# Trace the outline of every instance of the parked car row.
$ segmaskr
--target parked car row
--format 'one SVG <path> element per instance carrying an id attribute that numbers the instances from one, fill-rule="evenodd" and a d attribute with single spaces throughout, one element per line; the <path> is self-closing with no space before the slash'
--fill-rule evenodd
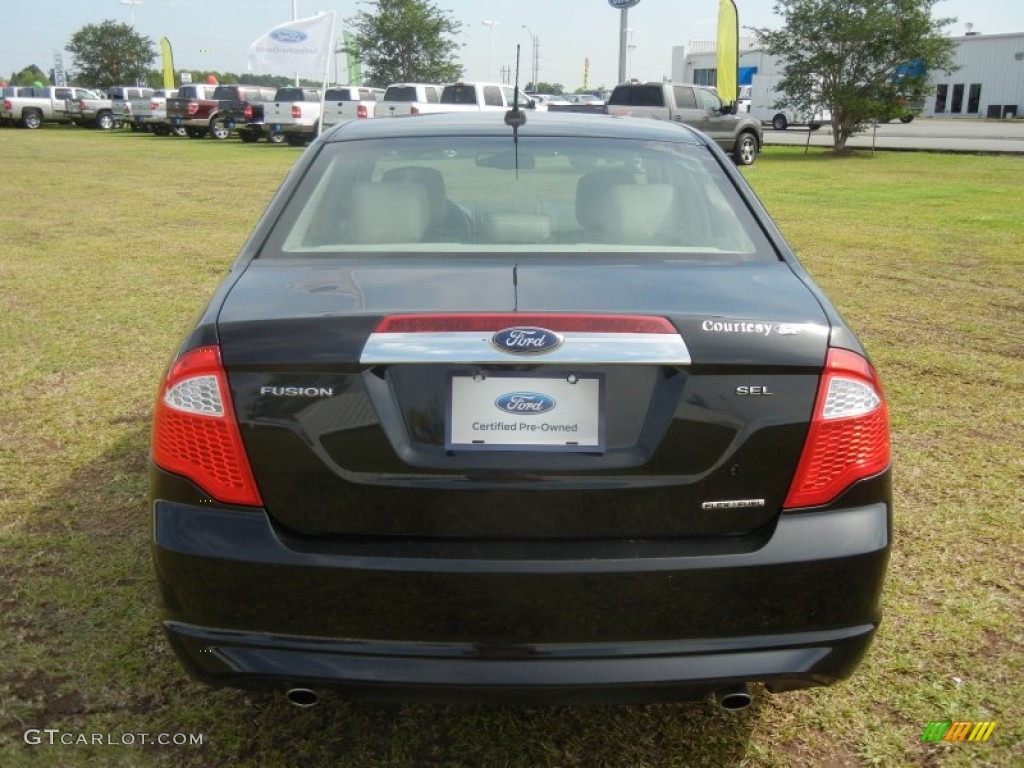
<path id="1" fill-rule="evenodd" d="M 174 135 L 222 140 L 236 133 L 243 142 L 252 143 L 264 138 L 269 142 L 301 146 L 315 138 L 322 129 L 346 120 L 418 115 L 434 112 L 505 111 L 515 104 L 538 110 L 597 112 L 623 116 L 630 115 L 686 123 L 707 133 L 741 165 L 752 164 L 761 148 L 763 135 L 759 121 L 746 113 L 736 114 L 733 105 L 724 104 L 713 89 L 691 84 L 630 82 L 616 86 L 606 101 L 586 93 L 569 102 L 529 96 L 506 84 L 483 82 L 457 82 L 448 84 L 396 83 L 385 89 L 366 86 L 337 85 L 325 90 L 294 86 L 278 88 L 238 84 L 223 85 L 191 84 L 169 91 L 123 87 L 110 89 L 105 97 L 82 89 L 50 89 L 49 99 L 39 98 L 39 108 L 11 106 L 22 102 L 20 94 L 5 95 L 4 110 L 0 115 L 27 127 L 37 127 L 51 114 L 51 119 L 92 125 L 105 129 L 124 124 L 160 135 Z M 66 90 L 64 111 L 59 110 L 57 92 Z"/>

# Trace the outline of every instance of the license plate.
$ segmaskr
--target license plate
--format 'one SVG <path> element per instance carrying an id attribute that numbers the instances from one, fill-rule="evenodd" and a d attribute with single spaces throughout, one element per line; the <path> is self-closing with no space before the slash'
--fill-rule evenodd
<path id="1" fill-rule="evenodd" d="M 499 450 L 522 451 L 599 452 L 604 450 L 603 376 L 595 374 L 538 377 L 534 376 L 451 374 L 449 378 L 446 427 L 446 448 L 464 450 Z"/>

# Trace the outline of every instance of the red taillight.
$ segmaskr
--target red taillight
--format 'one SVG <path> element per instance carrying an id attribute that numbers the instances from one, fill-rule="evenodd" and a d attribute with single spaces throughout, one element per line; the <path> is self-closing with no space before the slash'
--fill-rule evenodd
<path id="1" fill-rule="evenodd" d="M 86 105 L 84 100 L 80 100 L 78 103 L 79 110 L 84 112 L 86 108 Z"/>
<path id="2" fill-rule="evenodd" d="M 190 101 L 187 106 L 188 114 L 193 115 L 197 113 L 199 109 L 199 104 L 194 101 Z"/>
<path id="3" fill-rule="evenodd" d="M 151 101 L 149 107 L 151 111 L 155 111 L 158 110 L 159 106 L 159 102 L 155 101 Z"/>
<path id="4" fill-rule="evenodd" d="M 418 107 L 414 106 L 413 105 L 410 109 L 410 115 L 411 115 L 415 116 L 420 115 L 420 111 Z"/>
<path id="5" fill-rule="evenodd" d="M 856 481 L 882 472 L 890 464 L 890 448 L 888 411 L 881 384 L 873 368 L 862 356 L 847 350 L 830 349 L 819 387 L 809 430 L 795 476 L 784 504 L 788 508 L 817 506 L 830 502 Z"/>
<path id="6" fill-rule="evenodd" d="M 12 102 L 9 100 L 4 100 L 3 104 L 4 106 L 5 111 L 9 111 L 12 110 Z"/>
<path id="7" fill-rule="evenodd" d="M 246 119 L 251 119 L 253 116 L 253 111 L 251 105 L 247 105 L 244 107 L 243 114 Z"/>
<path id="8" fill-rule="evenodd" d="M 208 346 L 190 350 L 173 364 L 160 390 L 155 408 L 151 450 L 153 461 L 163 469 L 190 479 L 213 498 L 226 503 L 261 507 L 262 501 L 249 465 L 232 405 L 218 346 Z"/>
<path id="9" fill-rule="evenodd" d="M 368 112 L 366 106 L 360 103 L 357 108 L 357 118 L 362 119 L 366 119 L 368 116 Z"/>
<path id="10" fill-rule="evenodd" d="M 291 114 L 293 119 L 301 119 L 302 115 L 302 111 L 301 107 L 297 105 L 293 105 L 291 109 Z"/>

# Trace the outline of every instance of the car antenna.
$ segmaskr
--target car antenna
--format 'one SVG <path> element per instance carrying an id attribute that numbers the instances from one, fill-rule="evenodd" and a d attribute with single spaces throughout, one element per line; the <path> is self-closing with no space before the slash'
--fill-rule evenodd
<path id="1" fill-rule="evenodd" d="M 515 157 L 516 178 L 518 179 L 519 168 L 518 159 L 518 128 L 526 123 L 526 115 L 519 107 L 518 100 L 519 90 L 518 81 L 519 83 L 520 52 L 521 46 L 517 42 L 516 49 L 516 68 L 514 85 L 513 104 L 512 109 L 506 112 L 504 118 L 505 125 L 512 126 Z"/>
<path id="2" fill-rule="evenodd" d="M 513 137 L 515 142 L 517 142 L 517 129 L 526 122 L 526 114 L 519 106 L 518 98 L 519 94 L 519 85 L 520 53 L 521 46 L 517 43 L 516 48 L 516 65 L 514 89 L 512 109 L 506 112 L 504 119 L 505 124 L 513 127 Z"/>

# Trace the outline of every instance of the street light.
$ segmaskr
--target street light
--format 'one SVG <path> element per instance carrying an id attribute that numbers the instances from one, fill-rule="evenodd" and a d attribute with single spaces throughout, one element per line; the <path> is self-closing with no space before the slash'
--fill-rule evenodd
<path id="1" fill-rule="evenodd" d="M 143 0 L 119 0 L 119 3 L 130 7 L 130 13 L 131 25 L 134 29 L 134 7 L 143 4 Z"/>
<path id="2" fill-rule="evenodd" d="M 627 48 L 628 54 L 628 68 L 627 77 L 632 80 L 632 56 L 637 47 L 634 41 L 634 35 L 639 30 L 632 28 L 628 28 L 627 30 L 629 37 Z"/>
<path id="3" fill-rule="evenodd" d="M 500 22 L 489 20 L 485 20 L 480 23 L 489 28 L 488 58 L 488 62 L 486 79 L 490 80 L 492 71 L 493 32 L 495 26 L 500 24 Z"/>
<path id="4" fill-rule="evenodd" d="M 522 24 L 522 28 L 527 31 L 531 38 L 532 42 L 532 83 L 535 90 L 538 88 L 539 74 L 539 39 L 526 24 Z"/>

